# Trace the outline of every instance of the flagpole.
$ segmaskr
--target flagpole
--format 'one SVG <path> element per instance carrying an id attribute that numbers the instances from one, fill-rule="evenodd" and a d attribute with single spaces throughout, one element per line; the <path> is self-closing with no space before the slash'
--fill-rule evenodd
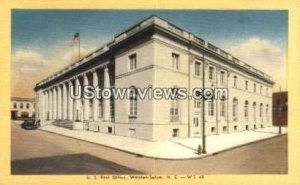
<path id="1" fill-rule="evenodd" d="M 80 31 L 78 31 L 78 60 L 80 60 Z"/>

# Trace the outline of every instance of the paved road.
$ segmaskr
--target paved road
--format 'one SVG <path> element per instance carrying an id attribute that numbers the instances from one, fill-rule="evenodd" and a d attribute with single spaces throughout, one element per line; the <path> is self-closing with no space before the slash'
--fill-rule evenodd
<path id="1" fill-rule="evenodd" d="M 98 145 L 38 130 L 27 131 L 22 129 L 17 124 L 12 124 L 12 173 L 22 174 L 105 174 L 139 174 L 143 173 L 148 174 L 266 174 L 287 173 L 287 136 L 282 136 L 254 144 L 249 145 L 208 157 L 200 159 L 184 160 L 165 160 L 146 158 Z"/>

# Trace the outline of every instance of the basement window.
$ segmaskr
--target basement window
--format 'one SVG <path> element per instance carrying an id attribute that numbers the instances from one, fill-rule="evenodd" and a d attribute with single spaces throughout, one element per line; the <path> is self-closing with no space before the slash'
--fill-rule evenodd
<path id="1" fill-rule="evenodd" d="M 227 131 L 227 127 L 225 126 L 223 126 L 223 132 L 225 133 Z"/>
<path id="2" fill-rule="evenodd" d="M 173 129 L 173 132 L 172 137 L 178 137 L 179 135 L 179 129 Z"/>
<path id="3" fill-rule="evenodd" d="M 237 131 L 237 126 L 235 124 L 234 129 L 234 131 Z"/>
<path id="4" fill-rule="evenodd" d="M 215 127 L 211 127 L 211 133 L 215 133 L 216 131 Z"/>
<path id="5" fill-rule="evenodd" d="M 108 133 L 112 133 L 112 127 L 108 127 Z"/>

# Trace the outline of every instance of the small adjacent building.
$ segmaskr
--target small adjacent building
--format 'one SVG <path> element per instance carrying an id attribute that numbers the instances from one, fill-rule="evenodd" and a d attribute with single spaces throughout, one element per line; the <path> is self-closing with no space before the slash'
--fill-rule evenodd
<path id="1" fill-rule="evenodd" d="M 274 92 L 272 96 L 273 106 L 273 125 L 278 126 L 278 125 L 287 126 L 288 124 L 288 92 Z"/>
<path id="2" fill-rule="evenodd" d="M 35 99 L 33 98 L 11 97 L 11 119 L 16 120 L 28 119 L 36 117 L 35 116 Z"/>

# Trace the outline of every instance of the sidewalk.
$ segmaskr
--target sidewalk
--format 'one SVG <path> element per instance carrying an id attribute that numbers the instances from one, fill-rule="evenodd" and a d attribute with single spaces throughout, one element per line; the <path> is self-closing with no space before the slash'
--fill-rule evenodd
<path id="1" fill-rule="evenodd" d="M 194 138 L 174 139 L 166 141 L 158 141 L 154 142 L 148 141 L 132 138 L 101 133 L 97 132 L 78 130 L 71 130 L 60 127 L 57 127 L 53 125 L 47 125 L 39 128 L 41 130 L 50 132 L 98 144 L 106 146 L 128 152 L 148 157 L 166 159 L 181 159 L 200 158 L 233 148 L 254 142 L 278 136 L 278 127 L 270 127 L 253 130 L 239 132 L 227 134 L 214 135 L 206 137 L 207 154 L 202 154 L 200 155 L 196 154 L 198 144 L 202 143 L 201 138 Z M 287 133 L 287 128 L 282 126 L 282 134 Z"/>

